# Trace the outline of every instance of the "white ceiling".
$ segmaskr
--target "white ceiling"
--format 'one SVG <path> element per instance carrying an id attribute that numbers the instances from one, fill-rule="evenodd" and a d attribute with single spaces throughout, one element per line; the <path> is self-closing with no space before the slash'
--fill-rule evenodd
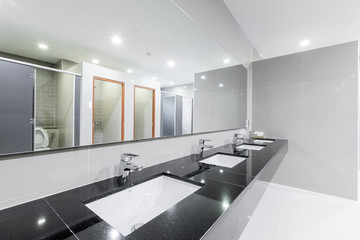
<path id="1" fill-rule="evenodd" d="M 224 1 L 262 58 L 268 58 L 331 45 L 347 42 L 360 39 L 360 0 L 304 0 L 300 1 L 290 0 L 224 0 Z M 299 42 L 305 38 L 311 41 L 310 45 L 306 47 L 300 47 Z"/>
<path id="2" fill-rule="evenodd" d="M 90 62 L 94 58 L 98 59 L 101 65 L 124 71 L 129 68 L 133 69 L 134 73 L 145 78 L 156 76 L 163 86 L 167 86 L 171 80 L 176 85 L 192 82 L 195 73 L 223 67 L 223 58 L 230 58 L 232 66 L 239 63 L 204 31 L 169 0 L 158 0 L 154 1 L 142 0 L 81 0 L 71 1 L 27 0 L 0 0 L 0 51 L 7 52 L 54 63 L 63 58 L 77 62 Z M 114 34 L 118 34 L 124 39 L 124 43 L 117 47 L 112 44 L 111 38 Z M 48 51 L 41 50 L 36 46 L 40 41 L 49 45 Z M 170 70 L 165 64 L 170 58 L 176 62 L 176 66 Z M 152 56 L 146 56 L 149 51 Z"/>

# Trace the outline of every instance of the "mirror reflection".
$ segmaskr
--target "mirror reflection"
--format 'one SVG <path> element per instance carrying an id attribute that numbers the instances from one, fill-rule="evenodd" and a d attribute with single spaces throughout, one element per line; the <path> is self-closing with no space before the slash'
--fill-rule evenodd
<path id="1" fill-rule="evenodd" d="M 0 147 L 0 154 L 47 150 L 67 147 L 179 135 L 244 127 L 246 118 L 246 68 L 227 52 L 203 29 L 183 12 L 178 6 L 167 0 L 152 2 L 141 0 L 128 0 L 120 2 L 123 7 L 119 8 L 119 2 L 108 0 L 100 2 L 90 2 L 82 0 L 65 4 L 60 2 L 12 0 L 2 2 L 0 10 L 1 31 L 0 52 L 0 139 L 3 144 Z"/>

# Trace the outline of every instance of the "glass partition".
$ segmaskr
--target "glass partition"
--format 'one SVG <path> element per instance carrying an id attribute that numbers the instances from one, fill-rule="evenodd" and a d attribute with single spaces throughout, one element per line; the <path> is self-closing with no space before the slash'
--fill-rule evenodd
<path id="1" fill-rule="evenodd" d="M 134 139 L 154 138 L 155 133 L 155 90 L 153 89 L 137 86 L 135 86 L 134 99 Z"/>

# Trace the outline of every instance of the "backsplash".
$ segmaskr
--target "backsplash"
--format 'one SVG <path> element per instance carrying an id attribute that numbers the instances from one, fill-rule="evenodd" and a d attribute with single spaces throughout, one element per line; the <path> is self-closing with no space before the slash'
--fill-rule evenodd
<path id="1" fill-rule="evenodd" d="M 2 193 L 0 196 L 0 209 L 6 208 L 15 205 L 66 190 L 95 182 L 118 175 L 118 167 L 120 160 L 121 153 L 133 153 L 142 156 L 135 161 L 145 167 L 151 166 L 181 157 L 195 153 L 199 139 L 203 138 L 212 140 L 211 144 L 217 147 L 231 142 L 233 134 L 235 130 L 201 134 L 165 139 L 159 139 L 121 144 L 116 145 L 86 147 L 47 154 L 41 153 L 26 155 L 16 158 L 9 156 L 0 157 L 0 174 L 2 181 L 0 181 L 0 188 Z"/>

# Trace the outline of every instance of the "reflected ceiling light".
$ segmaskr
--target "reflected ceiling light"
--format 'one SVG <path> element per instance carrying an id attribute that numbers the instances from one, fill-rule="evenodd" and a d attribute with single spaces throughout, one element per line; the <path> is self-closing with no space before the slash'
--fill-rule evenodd
<path id="1" fill-rule="evenodd" d="M 217 86 L 221 87 L 225 86 L 221 83 Z"/>
<path id="2" fill-rule="evenodd" d="M 175 66 L 175 62 L 171 60 L 170 59 L 167 63 L 167 66 L 170 67 L 174 67 Z"/>
<path id="3" fill-rule="evenodd" d="M 120 237 L 120 233 L 114 229 L 112 229 L 110 233 L 111 237 L 111 239 L 118 239 Z"/>
<path id="4" fill-rule="evenodd" d="M 158 77 L 154 76 L 150 79 L 155 80 L 157 80 L 157 78 Z"/>
<path id="5" fill-rule="evenodd" d="M 207 79 L 206 78 L 205 74 L 204 76 L 203 74 L 200 78 L 203 80 Z"/>
<path id="6" fill-rule="evenodd" d="M 197 91 L 197 88 L 194 88 L 194 91 Z"/>
<path id="7" fill-rule="evenodd" d="M 131 80 L 132 83 L 134 83 L 134 80 Z"/>
<path id="8" fill-rule="evenodd" d="M 169 174 L 170 174 L 170 171 L 165 172 Z"/>
<path id="9" fill-rule="evenodd" d="M 133 70 L 131 69 L 127 69 L 127 73 L 131 74 L 132 72 L 133 74 Z"/>
<path id="10" fill-rule="evenodd" d="M 205 183 L 205 180 L 203 179 L 202 178 L 200 182 L 202 183 Z"/>
<path id="11" fill-rule="evenodd" d="M 99 64 L 99 60 L 97 59 L 92 59 L 92 63 L 97 64 Z"/>
<path id="12" fill-rule="evenodd" d="M 311 43 L 310 42 L 309 40 L 303 40 L 300 42 L 300 46 L 303 47 L 307 46 Z"/>
<path id="13" fill-rule="evenodd" d="M 43 43 L 39 43 L 38 46 L 40 49 L 44 49 L 44 50 L 48 49 L 48 46 L 47 45 Z"/>
<path id="14" fill-rule="evenodd" d="M 45 224 L 46 220 L 44 217 L 41 218 L 37 221 L 39 222 L 37 222 L 39 226 L 40 226 L 44 224 Z"/>
<path id="15" fill-rule="evenodd" d="M 175 84 L 173 82 L 169 82 L 170 86 L 171 85 Z"/>
<path id="16" fill-rule="evenodd" d="M 218 171 L 221 173 L 223 173 L 223 170 L 221 169 Z"/>
<path id="17" fill-rule="evenodd" d="M 223 60 L 223 63 L 226 64 L 230 63 L 230 59 L 227 58 Z"/>
<path id="18" fill-rule="evenodd" d="M 187 86 L 183 86 L 183 88 L 187 88 Z"/>
<path id="19" fill-rule="evenodd" d="M 116 35 L 112 37 L 112 42 L 116 45 L 118 45 L 122 43 L 122 39 L 118 36 Z"/>

